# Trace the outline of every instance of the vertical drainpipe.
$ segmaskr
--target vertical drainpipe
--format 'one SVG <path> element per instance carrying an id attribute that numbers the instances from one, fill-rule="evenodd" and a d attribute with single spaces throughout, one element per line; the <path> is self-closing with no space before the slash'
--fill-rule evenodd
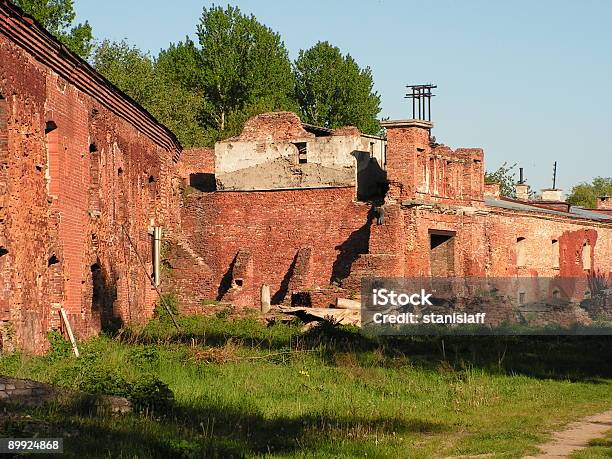
<path id="1" fill-rule="evenodd" d="M 159 286 L 160 282 L 160 269 L 161 247 L 161 227 L 154 227 L 153 230 L 154 243 L 153 248 L 154 279 L 155 286 Z"/>

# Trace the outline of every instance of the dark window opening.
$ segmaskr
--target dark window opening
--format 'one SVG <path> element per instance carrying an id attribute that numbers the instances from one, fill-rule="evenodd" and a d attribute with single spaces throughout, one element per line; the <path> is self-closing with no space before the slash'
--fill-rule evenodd
<path id="1" fill-rule="evenodd" d="M 297 148 L 298 152 L 298 163 L 301 164 L 306 164 L 307 162 L 307 142 L 297 142 L 292 144 Z"/>
<path id="2" fill-rule="evenodd" d="M 8 250 L 4 247 L 0 247 L 0 257 L 5 255 L 8 254 Z"/>
<path id="3" fill-rule="evenodd" d="M 47 134 L 51 132 L 56 129 L 57 129 L 57 126 L 55 122 L 53 121 L 47 121 L 46 124 L 45 130 L 45 134 Z"/>
<path id="4" fill-rule="evenodd" d="M 148 178 L 148 182 L 150 183 L 154 183 L 156 180 L 154 176 L 152 175 L 151 174 Z"/>
<path id="5" fill-rule="evenodd" d="M 59 263 L 59 260 L 55 254 L 53 254 L 48 260 L 48 266 L 51 266 Z"/>
<path id="6" fill-rule="evenodd" d="M 95 143 L 91 143 L 89 147 L 89 151 L 90 153 L 94 153 L 98 151 L 97 147 L 96 147 Z"/>
<path id="7" fill-rule="evenodd" d="M 119 167 L 117 172 L 120 177 L 123 173 L 123 171 L 122 167 Z"/>
<path id="8" fill-rule="evenodd" d="M 526 299 L 526 295 L 525 292 L 520 292 L 519 295 L 519 304 L 525 304 Z"/>
<path id="9" fill-rule="evenodd" d="M 448 231 L 430 230 L 430 266 L 431 276 L 444 277 L 453 276 L 455 269 L 454 263 L 455 241 L 455 233 Z"/>
<path id="10" fill-rule="evenodd" d="M 189 185 L 194 188 L 200 191 L 206 192 L 215 191 L 216 189 L 216 184 L 215 175 L 212 173 L 191 173 L 189 176 Z"/>
<path id="11" fill-rule="evenodd" d="M 239 278 L 236 278 L 235 280 L 234 278 L 234 282 L 237 287 L 242 287 L 243 285 L 243 279 Z"/>

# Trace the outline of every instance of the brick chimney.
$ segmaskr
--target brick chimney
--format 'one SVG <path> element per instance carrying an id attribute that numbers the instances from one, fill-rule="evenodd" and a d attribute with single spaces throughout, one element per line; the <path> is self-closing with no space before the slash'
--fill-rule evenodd
<path id="1" fill-rule="evenodd" d="M 542 201 L 559 202 L 564 202 L 563 195 L 563 193 L 561 189 L 543 189 L 542 192 L 541 199 Z"/>
<path id="2" fill-rule="evenodd" d="M 381 125 L 387 130 L 387 153 L 386 157 L 387 167 L 387 176 L 389 183 L 389 191 L 388 195 L 391 199 L 410 198 L 414 197 L 418 186 L 417 179 L 420 175 L 417 169 L 419 155 L 427 155 L 431 152 L 430 139 L 430 131 L 433 127 L 433 122 L 414 119 L 396 120 L 382 121 Z"/>
<path id="3" fill-rule="evenodd" d="M 612 196 L 599 196 L 601 197 L 597 197 L 596 204 L 596 209 L 601 210 L 612 210 Z"/>
<path id="4" fill-rule="evenodd" d="M 569 212 L 570 208 L 570 204 L 564 201 L 563 197 L 563 193 L 561 189 L 543 189 L 542 194 L 540 199 L 531 201 L 530 204 L 539 207 L 546 208 L 559 211 Z"/>
<path id="5" fill-rule="evenodd" d="M 522 182 L 520 182 L 515 184 L 515 191 L 516 199 L 522 201 L 529 201 L 529 187 L 526 183 Z"/>

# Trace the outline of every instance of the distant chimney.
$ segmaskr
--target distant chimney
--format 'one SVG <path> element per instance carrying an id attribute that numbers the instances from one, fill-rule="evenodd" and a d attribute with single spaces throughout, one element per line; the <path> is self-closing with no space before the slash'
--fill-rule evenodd
<path id="1" fill-rule="evenodd" d="M 612 210 L 612 196 L 599 196 L 601 197 L 597 197 L 596 204 L 596 209 L 601 210 Z"/>
<path id="2" fill-rule="evenodd" d="M 560 189 L 543 189 L 542 192 L 541 200 L 543 201 L 558 202 L 562 202 L 564 201 L 563 196 L 563 191 Z"/>
<path id="3" fill-rule="evenodd" d="M 516 199 L 522 201 L 528 201 L 529 199 L 529 187 L 526 183 L 522 183 L 518 182 L 520 183 L 515 184 L 515 191 Z"/>

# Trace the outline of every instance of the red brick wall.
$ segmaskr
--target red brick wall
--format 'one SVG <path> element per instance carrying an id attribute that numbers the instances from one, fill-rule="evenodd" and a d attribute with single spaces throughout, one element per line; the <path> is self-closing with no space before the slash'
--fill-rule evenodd
<path id="1" fill-rule="evenodd" d="M 460 202 L 479 206 L 484 194 L 484 155 L 482 149 L 470 149 L 462 148 L 453 150 L 446 146 L 430 144 L 428 129 L 419 127 L 388 127 L 387 132 L 387 174 L 390 184 L 389 196 L 394 199 L 428 200 L 440 203 Z"/>
<path id="2" fill-rule="evenodd" d="M 580 277 L 590 274 L 612 276 L 612 228 L 603 224 L 539 215 L 501 211 L 468 215 L 463 212 L 425 208 L 401 208 L 397 205 L 386 205 L 384 225 L 371 225 L 370 254 L 361 257 L 354 267 L 351 277 L 371 274 L 393 276 L 430 276 L 432 257 L 430 253 L 430 233 L 434 231 L 455 232 L 453 256 L 456 276 L 486 277 L 531 276 L 554 277 Z M 517 267 L 517 238 L 525 238 L 525 267 Z M 582 253 L 585 242 L 591 247 L 591 271 L 587 272 L 583 266 Z M 559 242 L 558 268 L 553 259 L 553 239 Z"/>
<path id="3" fill-rule="evenodd" d="M 183 150 L 177 168 L 179 175 L 189 183 L 190 174 L 195 173 L 199 173 L 214 174 L 215 170 L 215 154 L 213 149 L 209 148 L 193 148 L 191 149 Z"/>
<path id="4" fill-rule="evenodd" d="M 307 132 L 303 127 L 300 119 L 294 112 L 271 112 L 261 114 L 251 118 L 247 121 L 240 135 L 235 138 L 243 141 L 254 140 L 275 140 L 277 141 L 303 138 L 315 138 L 314 134 Z"/>
<path id="5" fill-rule="evenodd" d="M 243 292 L 245 297 L 251 297 L 254 306 L 258 306 L 260 288 L 263 283 L 270 285 L 273 302 L 279 302 L 285 298 L 293 273 L 297 269 L 300 279 L 306 279 L 314 285 L 328 285 L 334 277 L 347 277 L 351 265 L 358 255 L 367 251 L 369 234 L 368 214 L 370 205 L 353 202 L 354 187 L 340 188 L 296 190 L 290 191 L 192 193 L 184 204 L 182 218 L 184 235 L 192 247 L 205 261 L 213 272 L 209 293 L 212 298 L 224 293 L 230 286 L 232 265 L 239 251 L 250 254 L 252 265 L 252 279 L 244 279 Z M 297 255 L 302 248 L 310 248 L 309 274 L 304 272 L 305 265 Z"/>
<path id="6" fill-rule="evenodd" d="M 146 275 L 152 271 L 149 226 L 154 225 L 176 230 L 179 219 L 178 182 L 172 160 L 179 153 L 161 146 L 141 129 L 141 124 L 133 124 L 107 106 L 108 100 L 88 95 L 44 65 L 19 46 L 0 34 L 0 107 L 0 246 L 8 252 L 0 256 L 0 327 L 14 328 L 17 345 L 28 350 L 41 351 L 47 346 L 46 331 L 60 327 L 58 308 L 66 308 L 76 335 L 84 338 L 99 331 L 102 315 L 115 316 L 124 321 L 141 321 L 151 316 L 157 298 Z M 57 128 L 45 135 L 48 121 L 53 121 Z"/>

